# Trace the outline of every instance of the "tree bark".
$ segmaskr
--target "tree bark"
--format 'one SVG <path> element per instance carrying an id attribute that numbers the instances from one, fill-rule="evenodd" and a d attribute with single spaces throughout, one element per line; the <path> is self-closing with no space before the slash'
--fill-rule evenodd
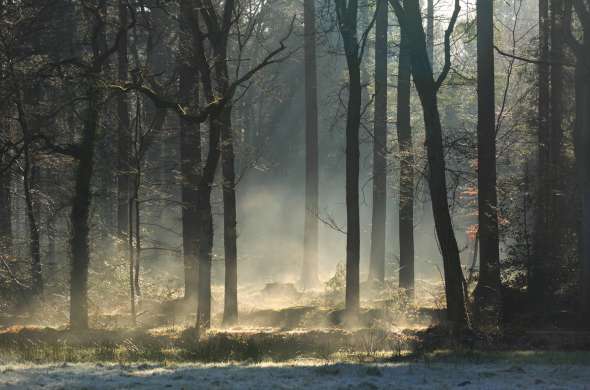
<path id="1" fill-rule="evenodd" d="M 371 253 L 369 275 L 369 280 L 376 281 L 383 283 L 385 279 L 385 252 L 387 181 L 387 109 L 388 79 L 387 75 L 388 55 L 388 16 L 389 6 L 387 0 L 379 0 L 377 4 L 375 42 L 375 101 L 373 147 L 373 197 L 371 243 Z"/>
<path id="2" fill-rule="evenodd" d="M 93 172 L 94 158 L 94 149 L 98 125 L 99 111 L 98 107 L 100 99 L 98 80 L 88 79 L 87 104 L 83 131 L 75 177 L 75 194 L 73 199 L 70 219 L 71 227 L 71 266 L 70 289 L 70 327 L 74 330 L 88 330 L 88 268 L 90 259 L 89 246 L 89 213 L 91 201 L 91 180 Z"/>
<path id="3" fill-rule="evenodd" d="M 399 186 L 400 190 L 399 205 L 399 237 L 400 253 L 399 286 L 407 292 L 409 298 L 413 298 L 415 280 L 414 261 L 414 154 L 411 127 L 411 114 L 410 110 L 411 94 L 411 59 L 409 50 L 408 33 L 402 28 L 401 36 L 398 71 L 397 121 L 397 131 L 400 155 L 400 171 Z"/>
<path id="4" fill-rule="evenodd" d="M 184 299 L 196 299 L 198 291 L 198 262 L 197 243 L 198 221 L 198 186 L 201 176 L 201 137 L 199 125 L 190 123 L 180 118 L 180 150 L 182 181 L 182 230 L 185 288 Z M 194 56 L 192 52 L 194 45 L 190 22 L 191 6 L 187 0 L 180 0 L 180 25 L 179 92 L 181 103 L 187 107 L 198 104 L 199 99 L 197 66 L 194 62 Z"/>
<path id="5" fill-rule="evenodd" d="M 360 50 L 358 40 L 358 4 L 356 0 L 335 0 L 336 4 L 339 28 L 342 38 L 347 62 L 349 83 L 349 90 L 346 123 L 346 198 L 347 220 L 347 242 L 345 303 L 347 315 L 352 319 L 357 317 L 360 305 L 360 283 L 359 279 L 360 265 L 360 224 L 359 201 L 359 134 L 362 96 L 361 77 L 361 67 Z"/>
<path id="6" fill-rule="evenodd" d="M 223 323 L 226 325 L 232 325 L 236 323 L 238 319 L 237 274 L 238 276 L 237 261 L 237 226 L 235 180 L 235 159 L 233 145 L 233 132 L 231 118 L 231 106 L 226 106 L 220 119 L 222 146 L 223 197 L 224 209 L 224 242 L 225 264 L 225 281 L 224 310 Z"/>
<path id="7" fill-rule="evenodd" d="M 317 64 L 316 57 L 316 39 L 315 0 L 304 0 L 304 46 L 305 68 L 305 137 L 306 159 L 305 213 L 304 222 L 304 249 L 301 282 L 304 289 L 313 288 L 319 286 L 318 269 L 319 265 L 318 252 L 319 229 L 317 216 L 319 205 L 319 172 L 318 159 L 319 155 L 318 136 Z"/>
<path id="8" fill-rule="evenodd" d="M 494 69 L 494 61 L 493 2 L 488 0 L 477 0 L 477 58 L 478 70 L 477 74 L 478 94 L 478 194 L 480 257 L 479 281 L 475 293 L 475 320 L 481 325 L 487 325 L 495 327 L 499 325 L 501 305 L 501 286 L 500 273 L 498 217 L 496 184 L 497 180 L 496 165 L 496 135 Z"/>
<path id="9" fill-rule="evenodd" d="M 537 167 L 538 175 L 533 244 L 533 255 L 529 262 L 527 275 L 528 283 L 528 294 L 531 307 L 542 305 L 547 277 L 543 268 L 544 257 L 547 253 L 548 239 L 546 229 L 548 225 L 548 206 L 551 195 L 548 177 L 550 171 L 549 164 L 550 160 L 549 155 L 550 131 L 549 115 L 550 109 L 550 90 L 549 86 L 550 76 L 549 55 L 549 0 L 539 0 L 539 47 L 538 86 L 539 90 L 538 101 L 538 160 Z"/>
<path id="10" fill-rule="evenodd" d="M 128 231 L 129 219 L 128 202 L 130 197 L 129 193 L 130 189 L 130 150 L 131 146 L 130 127 L 129 106 L 127 94 L 119 94 L 117 97 L 117 106 L 118 126 L 117 130 L 118 140 L 117 185 L 118 207 L 118 212 L 117 225 L 120 239 L 124 239 Z M 128 18 L 126 1 L 119 0 L 119 19 L 120 29 L 125 29 L 119 42 L 118 53 L 118 77 L 121 83 L 128 82 L 128 39 L 127 32 Z"/>

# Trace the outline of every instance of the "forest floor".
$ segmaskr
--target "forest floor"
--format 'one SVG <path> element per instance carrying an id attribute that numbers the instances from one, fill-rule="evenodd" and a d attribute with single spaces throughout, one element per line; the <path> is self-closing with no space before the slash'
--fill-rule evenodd
<path id="1" fill-rule="evenodd" d="M 0 368 L 0 388 L 13 389 L 124 389 L 134 388 L 149 389 L 303 389 L 397 389 L 444 389 L 459 388 L 492 389 L 521 388 L 550 389 L 590 389 L 590 366 L 578 364 L 549 364 L 517 363 L 506 361 L 475 363 L 469 361 L 439 362 L 414 362 L 362 364 L 356 363 L 333 363 L 321 360 L 300 360 L 279 363 L 205 364 L 136 364 L 130 365 L 112 364 L 92 364 L 88 363 L 48 365 L 5 365 Z"/>

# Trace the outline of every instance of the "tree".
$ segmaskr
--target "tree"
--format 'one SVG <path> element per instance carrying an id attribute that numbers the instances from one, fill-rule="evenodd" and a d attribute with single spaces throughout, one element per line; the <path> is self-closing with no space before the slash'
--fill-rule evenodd
<path id="1" fill-rule="evenodd" d="M 414 272 L 414 154 L 412 138 L 410 105 L 411 101 L 411 62 L 408 32 L 402 28 L 401 33 L 400 51 L 398 61 L 397 130 L 400 158 L 400 169 L 399 186 L 400 190 L 399 205 L 399 238 L 400 252 L 399 287 L 405 290 L 411 299 L 414 294 L 415 277 Z"/>
<path id="2" fill-rule="evenodd" d="M 580 260 L 581 264 L 581 311 L 584 327 L 590 323 L 590 155 L 588 151 L 590 147 L 590 5 L 589 1 L 575 0 L 574 9 L 583 30 L 581 40 L 577 40 L 573 35 L 571 29 L 571 22 L 566 26 L 569 45 L 573 48 L 576 58 L 575 81 L 575 109 L 576 117 L 574 135 L 574 148 L 576 160 L 577 183 L 578 198 L 581 204 L 582 212 L 579 233 L 582 251 Z"/>
<path id="3" fill-rule="evenodd" d="M 494 44 L 493 1 L 483 0 L 477 0 L 477 58 L 478 70 L 477 74 L 478 94 L 478 200 L 480 263 L 479 281 L 475 293 L 475 306 L 476 320 L 483 324 L 494 326 L 499 324 L 501 297 L 500 265 L 499 256 L 498 205 L 496 187 L 497 178 L 496 169 L 496 147 L 494 53 Z"/>
<path id="4" fill-rule="evenodd" d="M 389 8 L 387 0 L 381 0 L 377 1 L 376 20 L 375 45 L 375 104 L 373 144 L 373 199 L 371 245 L 371 257 L 369 279 L 383 283 L 385 277 L 385 236 L 386 232 L 387 166 L 387 111 L 388 79 L 387 75 L 388 57 L 388 14 Z"/>
<path id="5" fill-rule="evenodd" d="M 346 289 L 345 302 L 347 314 L 353 318 L 357 315 L 360 305 L 360 285 L 359 281 L 360 263 L 360 226 L 359 203 L 359 131 L 361 116 L 362 93 L 361 84 L 361 70 L 362 50 L 358 40 L 358 0 L 335 0 L 338 26 L 343 42 L 348 71 L 349 89 L 346 122 L 346 200 L 347 222 L 346 277 Z"/>
<path id="6" fill-rule="evenodd" d="M 465 306 L 464 285 L 464 277 L 462 273 L 458 246 L 453 229 L 448 200 L 444 151 L 442 135 L 442 126 L 438 106 L 437 94 L 449 72 L 451 64 L 450 40 L 460 9 L 459 0 L 455 0 L 453 14 L 445 35 L 445 64 L 439 77 L 435 80 L 426 48 L 426 39 L 422 23 L 422 19 L 418 0 L 406 0 L 403 5 L 397 0 L 390 0 L 402 28 L 407 33 L 413 79 L 422 104 L 426 133 L 426 145 L 429 169 L 428 179 L 436 232 L 443 260 L 448 319 L 457 330 L 468 326 Z"/>
<path id="7" fill-rule="evenodd" d="M 191 123 L 180 118 L 180 151 L 182 182 L 181 188 L 182 206 L 182 223 L 185 288 L 185 299 L 196 299 L 198 290 L 198 269 L 197 236 L 198 229 L 197 222 L 198 194 L 197 190 L 201 174 L 201 142 L 200 125 L 196 123 Z M 188 0 L 179 0 L 180 15 L 179 22 L 179 98 L 183 107 L 198 104 L 199 98 L 198 84 L 199 80 L 197 66 L 193 49 L 196 44 L 193 40 L 191 15 L 193 11 Z"/>
<path id="8" fill-rule="evenodd" d="M 130 162 L 129 164 L 131 142 L 130 131 L 129 105 L 126 94 L 120 94 L 117 98 L 117 112 L 118 126 L 117 131 L 118 139 L 117 162 L 117 194 L 118 198 L 117 227 L 121 240 L 127 235 L 128 231 L 129 202 L 130 180 Z M 122 29 L 117 55 L 118 59 L 117 67 L 118 77 L 121 83 L 126 83 L 128 80 L 129 63 L 128 60 L 128 35 L 127 31 L 128 17 L 127 2 L 123 0 L 119 0 L 118 4 L 119 28 Z"/>
<path id="9" fill-rule="evenodd" d="M 317 217 L 318 209 L 319 184 L 318 151 L 318 115 L 317 84 L 315 0 L 304 0 L 304 40 L 305 84 L 305 137 L 306 159 L 305 215 L 304 226 L 304 251 L 301 281 L 304 289 L 315 288 L 319 284 L 318 273 L 318 221 Z"/>

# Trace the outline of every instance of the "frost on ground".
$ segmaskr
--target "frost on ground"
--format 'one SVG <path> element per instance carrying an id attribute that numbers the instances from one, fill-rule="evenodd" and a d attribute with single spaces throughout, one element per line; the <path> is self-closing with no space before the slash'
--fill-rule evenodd
<path id="1" fill-rule="evenodd" d="M 128 366 L 91 364 L 37 365 L 9 365 L 0 367 L 0 389 L 167 389 L 328 389 L 440 389 L 451 388 L 484 389 L 530 388 L 541 389 L 590 389 L 590 371 L 587 365 L 534 365 L 530 364 L 516 365 L 492 363 L 484 364 L 415 363 L 367 364 L 325 364 L 314 360 L 287 363 L 249 364 L 183 364 L 173 365 L 145 364 Z"/>

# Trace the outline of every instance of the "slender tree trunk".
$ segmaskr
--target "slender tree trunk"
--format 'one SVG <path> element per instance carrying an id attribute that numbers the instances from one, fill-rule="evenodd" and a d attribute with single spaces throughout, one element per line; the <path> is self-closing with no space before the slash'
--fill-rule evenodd
<path id="1" fill-rule="evenodd" d="M 400 190 L 399 205 L 399 236 L 400 254 L 399 287 L 405 290 L 412 299 L 414 295 L 415 274 L 414 269 L 414 155 L 411 128 L 411 115 L 410 111 L 411 93 L 411 60 L 407 33 L 402 28 L 398 68 L 397 123 L 397 131 L 400 155 L 400 171 L 399 186 Z"/>
<path id="2" fill-rule="evenodd" d="M 201 141 L 200 126 L 180 119 L 180 150 L 182 181 L 182 208 L 183 248 L 185 287 L 185 299 L 196 299 L 198 291 L 198 255 L 197 251 L 198 213 L 198 186 L 201 176 Z M 188 107 L 198 104 L 199 98 L 197 66 L 194 62 L 194 55 L 193 51 L 194 45 L 191 27 L 191 22 L 192 7 L 187 0 L 180 0 L 180 40 L 179 70 L 180 76 L 179 93 L 182 104 Z"/>
<path id="3" fill-rule="evenodd" d="M 551 35 L 550 58 L 552 64 L 550 73 L 551 85 L 550 103 L 551 107 L 550 115 L 551 131 L 549 146 L 550 170 L 550 186 L 551 196 L 549 206 L 549 224 L 546 228 L 548 232 L 551 231 L 550 240 L 548 271 L 551 275 L 556 275 L 559 270 L 562 254 L 563 218 L 561 217 L 562 209 L 565 205 L 563 201 L 563 172 L 564 166 L 562 156 L 562 147 L 564 134 L 562 125 L 563 117 L 563 105 L 564 95 L 563 91 L 564 79 L 563 63 L 564 53 L 564 24 L 565 0 L 550 0 Z M 549 292 L 558 286 L 553 285 Z"/>
<path id="4" fill-rule="evenodd" d="M 128 212 L 128 225 L 127 223 L 128 231 L 127 233 L 128 245 L 129 278 L 130 303 L 131 319 L 132 326 L 136 326 L 136 305 L 135 300 L 136 296 L 135 289 L 135 280 L 134 276 L 135 266 L 134 268 L 135 262 L 134 240 L 133 227 L 133 211 L 134 207 L 133 200 L 130 196 L 126 203 L 128 206 L 127 210 Z M 128 195 L 131 195 L 130 191 L 128 191 Z"/>
<path id="5" fill-rule="evenodd" d="M 548 177 L 550 171 L 549 162 L 550 124 L 549 120 L 550 106 L 550 92 L 549 83 L 550 79 L 549 52 L 549 0 L 539 0 L 539 56 L 540 62 L 538 66 L 538 86 L 539 90 L 538 101 L 538 160 L 537 167 L 538 175 L 533 244 L 533 257 L 529 259 L 528 274 L 528 294 L 531 307 L 535 308 L 542 305 L 547 279 L 544 269 L 545 258 L 547 251 L 548 239 L 546 229 L 548 225 L 548 205 L 551 193 Z"/>
<path id="6" fill-rule="evenodd" d="M 317 85 L 316 40 L 315 0 L 304 0 L 304 45 L 305 67 L 305 108 L 306 176 L 305 199 L 304 242 L 304 249 L 301 282 L 305 290 L 319 286 L 318 269 L 319 265 L 318 250 L 319 233 L 317 216 L 319 205 L 319 172 L 318 159 L 319 155 L 318 136 L 318 108 Z"/>
<path id="7" fill-rule="evenodd" d="M 479 280 L 475 295 L 475 319 L 480 325 L 499 326 L 501 302 L 501 288 L 499 254 L 499 242 L 497 200 L 496 184 L 497 180 L 496 167 L 496 140 L 495 107 L 494 64 L 493 2 L 488 0 L 477 0 L 477 42 L 478 52 L 477 56 L 478 70 L 478 193 L 480 256 L 480 267 Z"/>
<path id="8" fill-rule="evenodd" d="M 453 228 L 449 207 L 441 121 L 439 112 L 437 94 L 439 90 L 434 79 L 426 48 L 426 39 L 422 24 L 418 0 L 404 0 L 404 15 L 399 15 L 399 9 L 395 9 L 402 28 L 407 29 L 413 79 L 422 104 L 426 133 L 426 146 L 429 165 L 429 173 L 428 178 L 436 232 L 443 260 L 448 319 L 458 331 L 467 326 L 467 316 L 465 307 L 464 286 L 464 277 L 462 272 L 459 251 Z"/>
<path id="9" fill-rule="evenodd" d="M 346 283 L 345 300 L 346 311 L 349 318 L 354 319 L 358 314 L 360 303 L 360 284 L 359 280 L 360 264 L 360 223 L 359 200 L 359 134 L 362 98 L 360 50 L 358 40 L 358 4 L 356 0 L 336 0 L 339 27 L 343 42 L 347 62 L 349 82 L 349 91 L 346 124 L 346 193 L 347 227 Z"/>
<path id="10" fill-rule="evenodd" d="M 71 228 L 71 267 L 70 290 L 70 327 L 75 330 L 83 330 L 88 329 L 88 268 L 90 259 L 89 246 L 89 215 L 91 200 L 91 181 L 94 163 L 94 149 L 98 127 L 99 111 L 98 107 L 100 99 L 98 82 L 94 80 L 89 80 L 87 96 L 88 100 L 85 115 L 84 126 L 75 178 L 75 191 L 70 218 Z"/>
<path id="11" fill-rule="evenodd" d="M 211 270 L 213 238 L 213 221 L 211 203 L 211 195 L 212 187 L 220 157 L 220 150 L 219 145 L 221 129 L 221 125 L 216 117 L 212 117 L 209 121 L 210 132 L 209 147 L 207 160 L 198 190 L 199 194 L 198 201 L 199 226 L 198 239 L 199 264 L 198 271 L 199 278 L 198 283 L 199 293 L 198 298 L 197 321 L 196 328 L 198 333 L 209 329 L 211 325 Z"/>
<path id="12" fill-rule="evenodd" d="M 128 98 L 125 93 L 117 95 L 117 105 L 118 127 L 117 131 L 118 137 L 117 185 L 118 207 L 118 216 L 117 220 L 118 232 L 122 240 L 128 232 L 129 203 L 130 179 L 130 163 L 129 165 L 131 140 L 130 135 L 130 123 Z M 119 20 L 120 28 L 126 30 L 119 42 L 118 53 L 118 78 L 123 83 L 128 82 L 128 46 L 127 31 L 128 19 L 126 1 L 119 0 Z"/>
<path id="13" fill-rule="evenodd" d="M 575 77 L 576 95 L 575 149 L 578 184 L 577 188 L 579 193 L 578 197 L 581 203 L 582 214 L 579 235 L 582 251 L 580 260 L 581 266 L 581 304 L 582 322 L 586 328 L 590 322 L 590 156 L 588 152 L 590 148 L 590 29 L 586 28 L 584 32 L 582 45 L 577 50 L 577 61 Z M 586 23 L 590 27 L 590 15 L 588 13 Z"/>
<path id="14" fill-rule="evenodd" d="M 12 217 L 10 195 L 11 182 L 10 171 L 1 173 L 0 178 L 0 253 L 3 255 L 8 255 L 12 254 L 12 222 L 11 224 Z M 4 166 L 3 163 L 3 156 L 0 156 L 0 166 Z"/>
<path id="15" fill-rule="evenodd" d="M 238 273 L 237 264 L 237 221 L 235 183 L 235 160 L 233 142 L 233 132 L 231 118 L 231 106 L 226 106 L 220 119 L 221 123 L 223 190 L 224 216 L 224 241 L 225 263 L 225 283 L 224 306 L 224 315 L 223 322 L 227 325 L 232 325 L 237 322 L 238 316 L 237 277 Z"/>
<path id="16" fill-rule="evenodd" d="M 371 244 L 371 253 L 369 279 L 383 283 L 385 279 L 385 246 L 387 198 L 387 109 L 388 79 L 387 75 L 388 55 L 388 16 L 389 6 L 387 0 L 377 0 L 376 22 L 375 53 L 375 104 L 373 150 L 373 198 Z"/>
<path id="17" fill-rule="evenodd" d="M 31 293 L 32 297 L 38 297 L 42 295 L 43 291 L 43 283 L 41 259 L 40 238 L 40 234 L 39 223 L 37 217 L 38 215 L 35 210 L 35 202 L 33 198 L 33 187 L 35 180 L 35 171 L 39 168 L 34 166 L 32 159 L 30 147 L 31 142 L 29 130 L 25 131 L 29 134 L 25 135 L 26 141 L 25 141 L 23 183 L 27 216 L 27 220 L 29 228 L 29 248 L 31 256 Z"/>

